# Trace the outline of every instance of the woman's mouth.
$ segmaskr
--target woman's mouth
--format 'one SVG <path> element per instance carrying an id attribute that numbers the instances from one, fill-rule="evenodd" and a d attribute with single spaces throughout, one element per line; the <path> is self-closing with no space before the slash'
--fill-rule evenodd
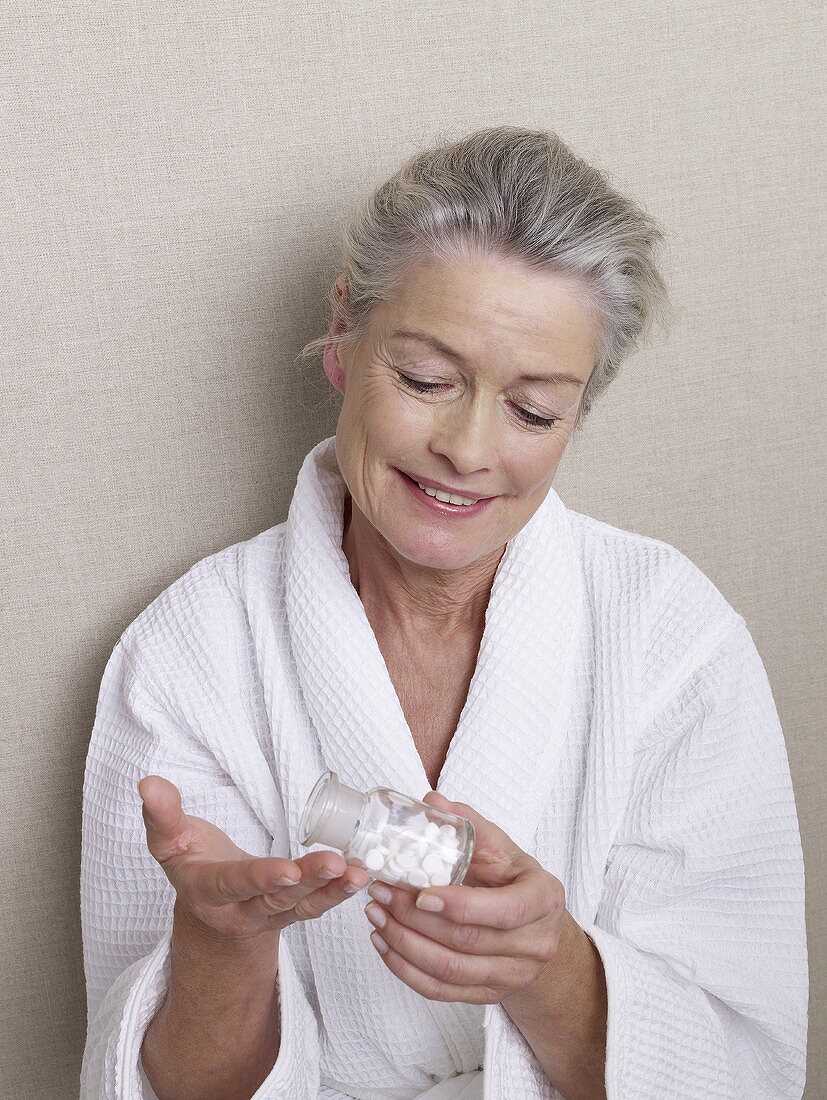
<path id="1" fill-rule="evenodd" d="M 484 510 L 496 497 L 481 498 L 472 504 L 456 503 L 440 499 L 436 496 L 431 494 L 438 493 L 443 496 L 448 495 L 439 490 L 425 489 L 410 477 L 399 470 L 394 468 L 401 478 L 405 486 L 415 501 L 435 514 L 458 516 L 468 516 L 475 515 Z"/>

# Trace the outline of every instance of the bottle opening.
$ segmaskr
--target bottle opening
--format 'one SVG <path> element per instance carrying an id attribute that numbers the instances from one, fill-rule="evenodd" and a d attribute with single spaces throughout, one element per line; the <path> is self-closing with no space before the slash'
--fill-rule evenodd
<path id="1" fill-rule="evenodd" d="M 324 822 L 330 815 L 335 799 L 335 790 L 338 785 L 338 780 L 335 772 L 327 771 L 319 777 L 310 794 L 302 814 L 299 831 L 299 842 L 304 846 L 310 846 L 317 843 L 318 837 Z"/>
<path id="2" fill-rule="evenodd" d="M 335 772 L 327 771 L 319 779 L 311 792 L 301 818 L 299 834 L 300 843 L 305 846 L 319 843 L 345 851 L 361 817 L 366 797 L 358 790 L 343 784 Z"/>

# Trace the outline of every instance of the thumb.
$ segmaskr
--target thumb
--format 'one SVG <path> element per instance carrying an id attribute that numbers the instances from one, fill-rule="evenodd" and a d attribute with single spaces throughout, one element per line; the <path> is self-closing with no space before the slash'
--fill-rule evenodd
<path id="1" fill-rule="evenodd" d="M 447 799 L 442 793 L 436 790 L 430 790 L 421 800 L 438 809 L 449 811 L 454 804 Z"/>
<path id="2" fill-rule="evenodd" d="M 187 850 L 188 817 L 183 810 L 180 791 L 174 784 L 158 775 L 149 775 L 138 782 L 137 789 L 142 801 L 142 810 L 150 852 L 160 862 Z"/>
<path id="3" fill-rule="evenodd" d="M 493 822 L 481 815 L 467 803 L 450 801 L 438 791 L 429 791 L 422 800 L 438 809 L 468 819 L 474 827 L 475 837 L 475 859 L 493 863 L 512 864 L 526 854 L 516 844 L 508 834 Z"/>
<path id="4" fill-rule="evenodd" d="M 422 800 L 440 810 L 468 819 L 476 826 L 487 821 L 470 806 L 464 803 L 450 801 L 440 791 L 432 790 L 426 794 Z"/>

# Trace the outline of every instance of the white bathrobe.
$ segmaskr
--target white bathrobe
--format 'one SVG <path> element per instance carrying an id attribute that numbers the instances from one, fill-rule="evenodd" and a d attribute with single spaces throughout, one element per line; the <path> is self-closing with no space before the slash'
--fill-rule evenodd
<path id="1" fill-rule="evenodd" d="M 605 971 L 609 1003 L 605 1079 L 608 1100 L 775 1100 L 801 1098 L 805 1075 L 808 987 L 802 848 L 785 744 L 767 677 L 744 619 L 690 560 L 663 541 L 627 532 L 570 510 L 552 488 L 534 516 L 508 544 L 494 577 L 477 664 L 437 788 L 495 822 L 563 884 L 568 909 L 597 946 Z M 211 820 L 251 855 L 300 857 L 308 851 L 297 840 L 300 812 L 317 778 L 327 768 L 359 790 L 381 785 L 422 798 L 431 787 L 341 548 L 345 490 L 331 436 L 310 450 L 301 469 L 286 522 L 205 558 L 160 594 L 124 631 L 103 673 L 83 787 L 81 899 L 89 1019 L 80 1100 L 153 1098 L 138 1057 L 142 1039 L 167 990 L 174 890 L 147 850 L 137 781 L 156 772 L 180 787 L 186 812 Z M 254 1099 L 431 1100 L 560 1100 L 525 1039 L 501 1006 L 429 1001 L 393 976 L 371 944 L 363 890 L 317 920 L 294 923 L 279 938 L 280 1045 L 278 1058 Z"/>

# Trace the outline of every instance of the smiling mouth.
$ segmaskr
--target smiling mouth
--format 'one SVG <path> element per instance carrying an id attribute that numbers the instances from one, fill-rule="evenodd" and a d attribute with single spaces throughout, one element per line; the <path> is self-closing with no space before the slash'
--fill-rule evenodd
<path id="1" fill-rule="evenodd" d="M 406 478 L 418 486 L 424 492 L 433 498 L 441 500 L 445 503 L 456 503 L 462 505 L 469 505 L 474 504 L 481 500 L 488 500 L 493 499 L 493 495 L 483 495 L 446 488 L 425 481 L 421 481 L 416 477 L 399 470 Z"/>
<path id="2" fill-rule="evenodd" d="M 472 498 L 456 494 L 448 494 L 419 482 L 398 468 L 392 467 L 407 484 L 408 490 L 412 492 L 425 508 L 435 514 L 474 517 L 483 512 L 497 497 Z"/>

